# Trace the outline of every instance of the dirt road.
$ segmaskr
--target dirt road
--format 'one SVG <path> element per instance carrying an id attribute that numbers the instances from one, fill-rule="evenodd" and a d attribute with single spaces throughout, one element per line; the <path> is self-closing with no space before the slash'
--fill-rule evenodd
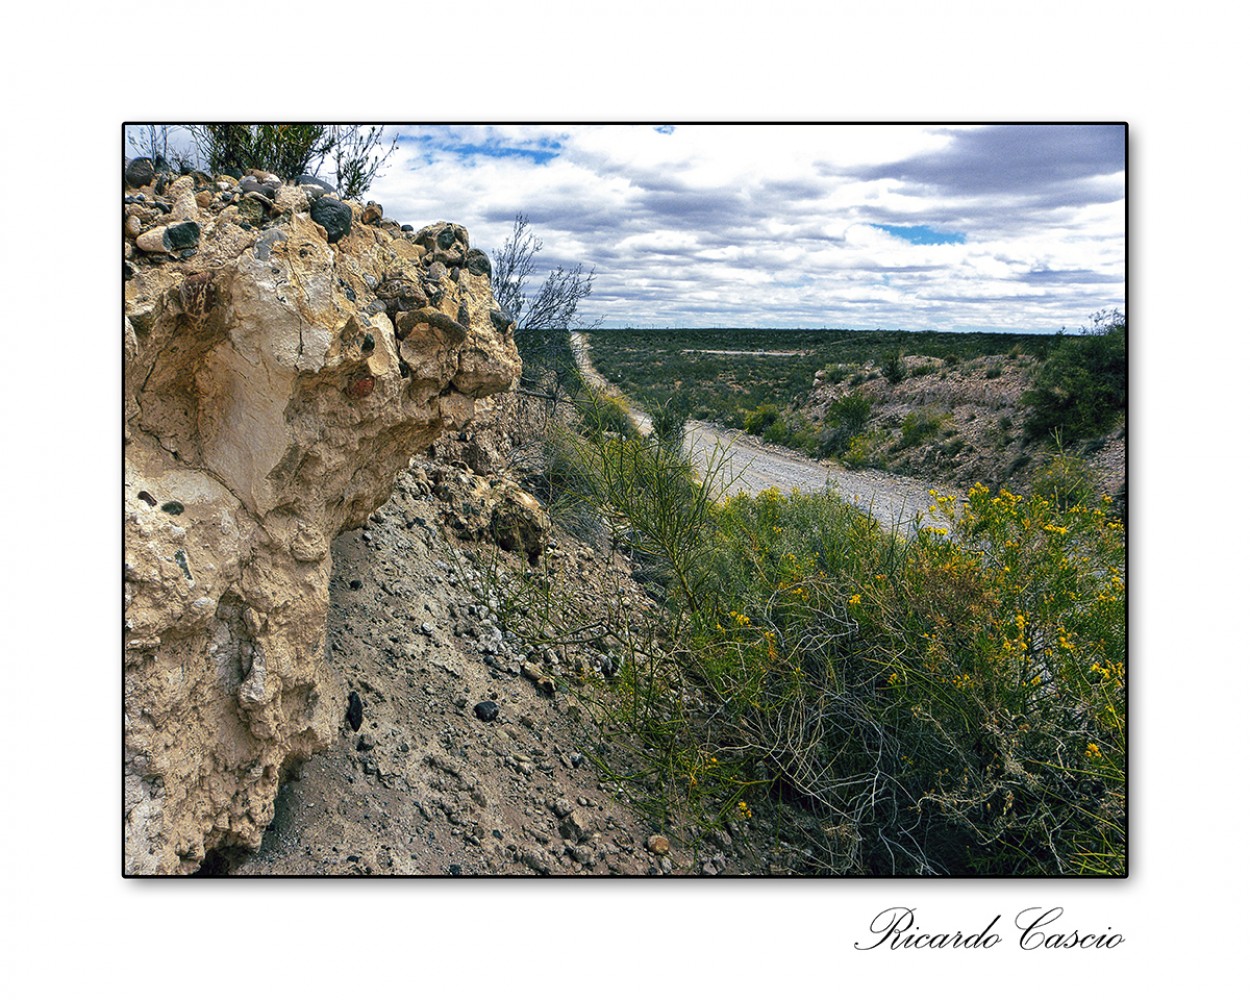
<path id="1" fill-rule="evenodd" d="M 829 488 L 861 509 L 873 515 L 882 526 L 911 531 L 918 522 L 945 525 L 945 520 L 927 513 L 932 500 L 930 488 L 944 494 L 961 495 L 948 485 L 875 470 L 851 470 L 831 462 L 818 462 L 792 450 L 768 444 L 737 431 L 698 421 L 690 421 L 685 427 L 685 439 L 697 472 L 714 471 L 725 491 L 758 493 L 772 487 L 788 491 L 818 492 Z M 619 392 L 592 366 L 586 334 L 576 331 L 570 333 L 573 352 L 583 376 L 594 386 Z M 631 405 L 630 412 L 643 435 L 650 432 L 650 419 Z"/>

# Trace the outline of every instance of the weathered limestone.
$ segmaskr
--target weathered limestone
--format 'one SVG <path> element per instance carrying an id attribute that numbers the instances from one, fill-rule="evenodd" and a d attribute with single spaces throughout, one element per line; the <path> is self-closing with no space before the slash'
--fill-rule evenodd
<path id="1" fill-rule="evenodd" d="M 241 208 L 248 195 L 227 183 L 180 178 L 161 197 L 170 210 L 153 210 L 157 177 L 126 217 L 125 424 L 125 860 L 128 873 L 187 873 L 198 869 L 208 851 L 258 847 L 283 773 L 328 743 L 344 720 L 348 692 L 327 667 L 324 647 L 331 541 L 382 505 L 408 458 L 472 417 L 476 400 L 514 385 L 521 367 L 510 332 L 493 324 L 489 274 L 468 265 L 468 237 L 463 228 L 442 222 L 415 234 L 358 221 L 332 244 L 308 213 L 307 189 L 283 188 L 271 204 Z M 414 294 L 386 301 L 375 291 L 387 284 Z M 142 181 L 149 171 L 135 168 L 126 175 Z"/>

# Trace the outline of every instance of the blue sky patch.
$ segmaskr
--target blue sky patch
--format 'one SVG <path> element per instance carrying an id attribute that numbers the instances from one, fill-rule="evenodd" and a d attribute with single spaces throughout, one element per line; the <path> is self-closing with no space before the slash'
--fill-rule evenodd
<path id="1" fill-rule="evenodd" d="M 910 226 L 904 226 L 881 224 L 874 224 L 874 227 L 915 245 L 964 244 L 966 240 L 966 234 L 957 232 L 941 232 L 926 225 Z"/>
<path id="2" fill-rule="evenodd" d="M 502 140 L 491 138 L 476 142 L 462 140 L 450 135 L 438 135 L 427 133 L 420 133 L 414 136 L 399 135 L 400 142 L 411 142 L 423 148 L 427 156 L 435 152 L 447 152 L 466 159 L 481 157 L 500 159 L 527 159 L 538 165 L 543 165 L 558 156 L 563 148 L 561 142 L 555 138 L 543 137 L 528 145 L 510 145 Z"/>
<path id="3" fill-rule="evenodd" d="M 654 126 L 654 130 L 659 133 L 667 135 L 673 134 L 675 130 L 675 126 L 671 125 Z"/>

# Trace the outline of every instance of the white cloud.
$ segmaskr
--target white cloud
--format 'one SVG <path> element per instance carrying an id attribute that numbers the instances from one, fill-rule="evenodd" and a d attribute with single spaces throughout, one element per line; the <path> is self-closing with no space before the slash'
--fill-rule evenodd
<path id="1" fill-rule="evenodd" d="M 868 325 L 875 327 L 1050 330 L 1078 326 L 1094 309 L 1123 305 L 1124 249 L 1123 174 L 1115 169 L 1116 130 L 1053 130 L 925 126 L 677 126 L 668 135 L 648 126 L 550 126 L 403 127 L 400 150 L 371 193 L 393 218 L 418 226 L 445 218 L 467 225 L 475 244 L 491 250 L 507 239 L 516 213 L 526 214 L 545 246 L 539 262 L 551 268 L 582 263 L 598 272 L 588 311 L 610 325 Z M 965 243 L 915 245 L 876 226 L 924 226 L 965 235 Z M 1072 155 L 1053 165 L 1070 134 Z"/>

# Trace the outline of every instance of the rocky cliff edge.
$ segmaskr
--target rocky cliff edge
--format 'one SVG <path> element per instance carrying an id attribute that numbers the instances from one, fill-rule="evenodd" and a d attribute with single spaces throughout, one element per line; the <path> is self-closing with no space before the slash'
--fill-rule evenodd
<path id="1" fill-rule="evenodd" d="M 263 174 L 240 178 L 158 175 L 132 162 L 124 198 L 124 601 L 125 871 L 136 875 L 197 871 L 208 851 L 259 846 L 282 775 L 331 741 L 344 719 L 348 691 L 327 665 L 325 645 L 331 541 L 382 505 L 410 457 L 472 417 L 476 400 L 512 387 L 520 371 L 509 318 L 500 313 L 490 291 L 489 260 L 457 225 L 440 222 L 415 231 L 383 217 L 380 206 L 339 202 L 315 184 L 283 184 Z"/>

